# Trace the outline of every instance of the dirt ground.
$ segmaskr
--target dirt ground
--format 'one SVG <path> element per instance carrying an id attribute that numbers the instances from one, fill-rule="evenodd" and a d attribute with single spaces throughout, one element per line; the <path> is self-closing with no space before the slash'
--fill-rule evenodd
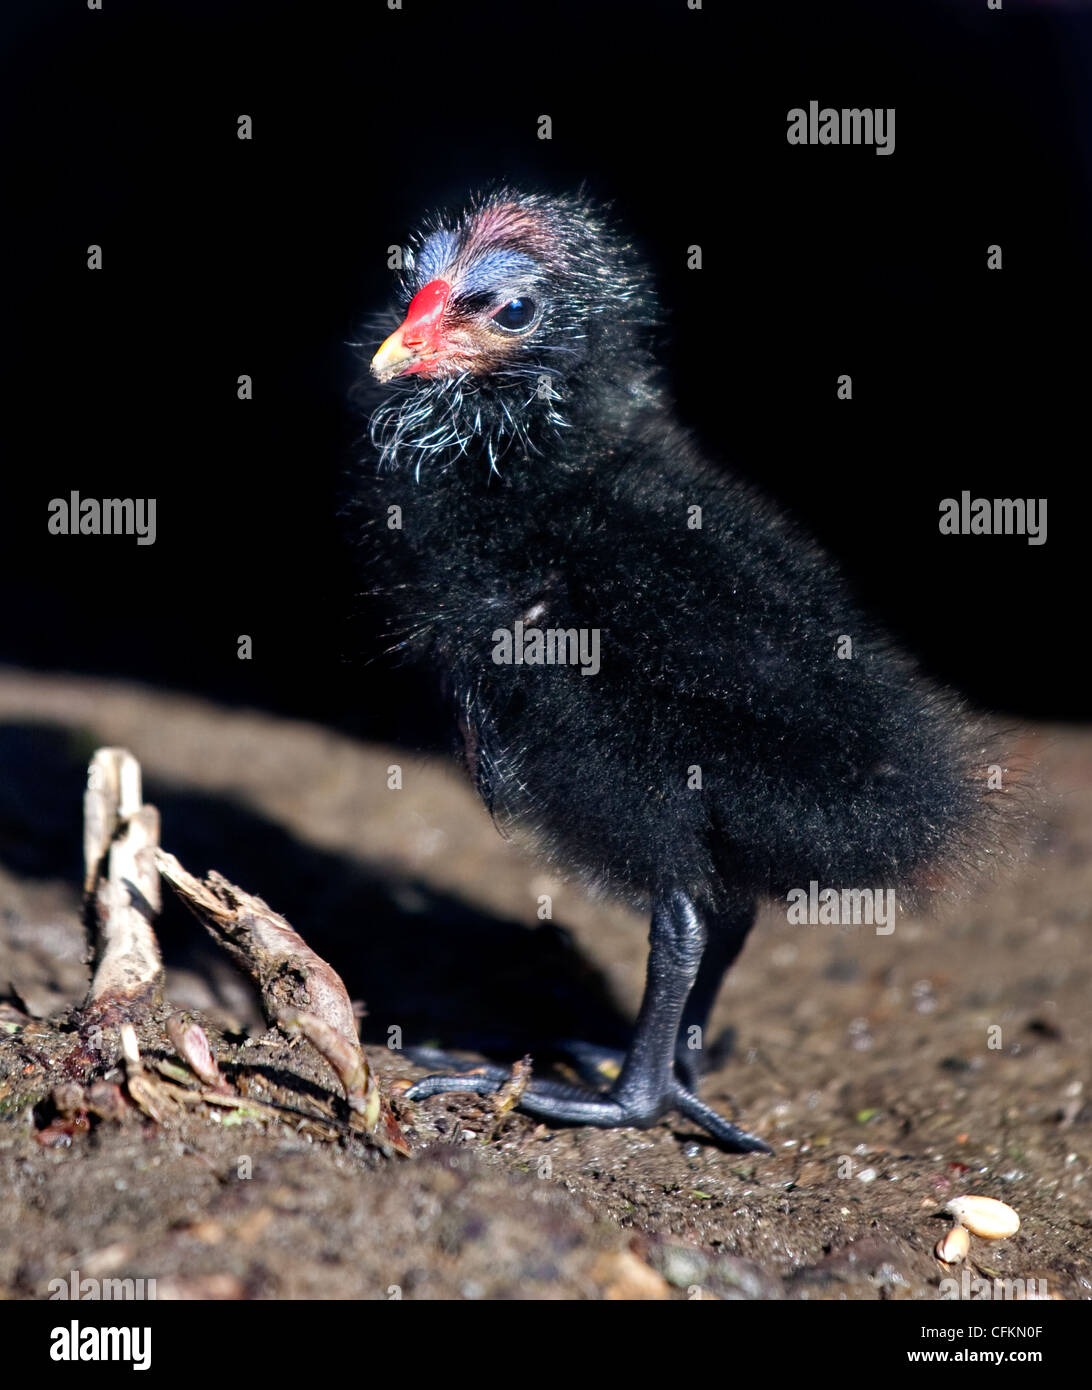
<path id="1" fill-rule="evenodd" d="M 47 1146 L 28 1094 L 63 1073 L 64 1035 L 45 1022 L 0 1025 L 0 1298 L 45 1298 L 54 1278 L 155 1278 L 159 1297 L 558 1299 L 586 1298 L 939 1299 L 948 1270 L 933 1257 L 946 1199 L 972 1191 L 1003 1198 L 1020 1212 L 1021 1230 L 1007 1241 L 972 1241 L 972 1274 L 1045 1281 L 1051 1297 L 1092 1298 L 1089 1246 L 1092 1139 L 1089 917 L 1092 913 L 1092 732 L 1044 728 L 1028 738 L 1050 798 L 1039 842 L 1023 867 L 932 919 L 900 918 L 894 934 L 794 925 L 767 909 L 718 1004 L 716 1062 L 702 1096 L 770 1141 L 774 1157 L 728 1155 L 675 1117 L 649 1131 L 550 1130 L 517 1113 L 497 1119 L 487 1101 L 464 1095 L 399 1106 L 415 1157 L 387 1159 L 361 1141 L 319 1142 L 289 1127 L 198 1108 L 159 1126 L 134 1111 Z M 81 1000 L 89 977 L 80 911 L 80 808 L 87 760 L 97 745 L 124 744 L 144 765 L 146 798 L 162 811 L 162 844 L 197 874 L 215 868 L 280 911 L 340 971 L 354 1000 L 363 1000 L 366 1050 L 384 1082 L 421 1074 L 387 1043 L 435 1043 L 512 1059 L 559 1035 L 621 1043 L 641 992 L 646 925 L 623 908 L 591 900 L 500 837 L 455 769 L 310 725 L 125 684 L 0 671 L 0 994 L 45 1021 Z M 250 990 L 182 909 L 170 903 L 160 924 L 170 1002 L 205 1018 L 226 1072 L 257 1097 L 293 1092 L 305 1102 L 338 1091 L 323 1062 L 264 1028 Z M 142 1038 L 145 1050 L 173 1056 L 165 1035 Z M 388 790 L 388 767 L 402 766 L 403 789 Z M 541 894 L 552 896 L 552 921 L 537 919 Z"/>

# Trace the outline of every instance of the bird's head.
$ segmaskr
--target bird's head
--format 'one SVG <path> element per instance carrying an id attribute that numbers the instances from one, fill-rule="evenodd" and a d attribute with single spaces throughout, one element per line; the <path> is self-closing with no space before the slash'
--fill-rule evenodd
<path id="1" fill-rule="evenodd" d="M 399 448 L 419 453 L 467 452 L 476 439 L 483 442 L 492 465 L 516 440 L 533 449 L 542 431 L 565 427 L 568 410 L 591 384 L 621 379 L 644 358 L 643 333 L 654 313 L 648 280 L 632 247 L 587 200 L 521 194 L 505 189 L 477 200 L 456 216 L 435 218 L 412 238 L 399 284 L 398 324 L 376 351 L 369 368 L 376 382 L 397 388 L 373 417 L 373 437 L 392 462 Z"/>

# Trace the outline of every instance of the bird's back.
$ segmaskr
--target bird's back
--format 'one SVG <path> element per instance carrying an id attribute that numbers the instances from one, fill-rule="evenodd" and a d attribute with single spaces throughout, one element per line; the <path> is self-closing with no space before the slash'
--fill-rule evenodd
<path id="1" fill-rule="evenodd" d="M 875 632 L 823 554 L 752 490 L 702 462 L 690 440 L 659 411 L 648 411 L 625 436 L 585 427 L 553 458 L 526 458 L 495 476 L 469 468 L 403 482 L 407 527 L 384 537 L 399 581 L 393 592 L 405 632 L 415 631 L 449 676 L 470 761 L 483 796 L 501 823 L 529 826 L 545 849 L 606 888 L 643 898 L 668 872 L 699 901 L 714 902 L 742 888 L 779 895 L 808 884 L 919 889 L 944 865 L 958 863 L 982 849 L 987 755 L 979 734 L 958 704 L 929 685 Z"/>

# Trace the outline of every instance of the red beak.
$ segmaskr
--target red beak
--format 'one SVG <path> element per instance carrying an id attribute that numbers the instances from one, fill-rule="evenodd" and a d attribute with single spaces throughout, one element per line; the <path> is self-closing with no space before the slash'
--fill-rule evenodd
<path id="1" fill-rule="evenodd" d="M 380 381 L 386 381 L 398 376 L 427 371 L 430 363 L 438 354 L 441 343 L 441 320 L 452 290 L 447 281 L 438 279 L 429 282 L 415 295 L 408 308 L 405 320 L 381 345 L 371 362 L 371 372 Z"/>

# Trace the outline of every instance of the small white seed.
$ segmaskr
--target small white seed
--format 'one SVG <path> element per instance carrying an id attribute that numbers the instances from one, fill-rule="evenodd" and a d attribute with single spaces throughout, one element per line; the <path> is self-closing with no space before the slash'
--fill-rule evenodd
<path id="1" fill-rule="evenodd" d="M 961 1226 L 955 1226 L 944 1235 L 937 1243 L 935 1249 L 936 1257 L 941 1261 L 947 1264 L 955 1264 L 960 1262 L 967 1256 L 969 1249 L 969 1236 L 967 1230 Z"/>
<path id="2" fill-rule="evenodd" d="M 140 1054 L 135 1031 L 132 1025 L 128 1023 L 123 1023 L 120 1029 L 120 1037 L 123 1053 L 128 1063 L 140 1064 Z"/>
<path id="3" fill-rule="evenodd" d="M 1000 1239 L 1012 1235 L 1019 1229 L 1020 1221 L 1018 1213 L 1006 1204 L 996 1199 L 979 1196 L 962 1196 L 950 1200 L 946 1209 L 949 1214 L 974 1234 L 987 1239 Z"/>

